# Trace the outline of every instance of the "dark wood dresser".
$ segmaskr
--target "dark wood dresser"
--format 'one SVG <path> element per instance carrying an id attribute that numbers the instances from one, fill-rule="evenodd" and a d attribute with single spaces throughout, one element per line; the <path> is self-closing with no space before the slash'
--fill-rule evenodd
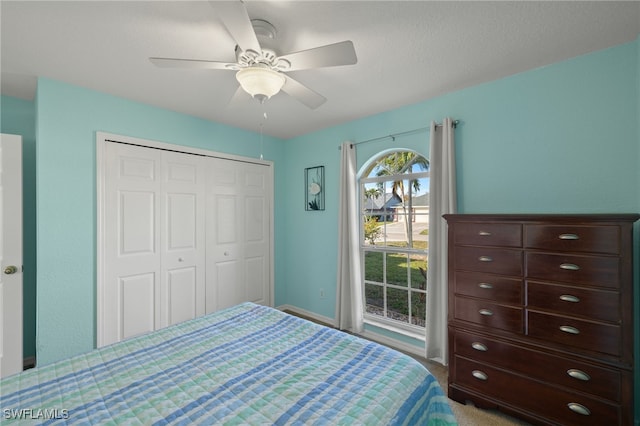
<path id="1" fill-rule="evenodd" d="M 467 399 L 484 408 L 496 408 L 536 424 L 589 425 L 633 425 L 633 271 L 632 240 L 633 224 L 640 216 L 634 214 L 588 215 L 444 215 L 449 225 L 448 269 L 449 397 L 462 403 Z"/>

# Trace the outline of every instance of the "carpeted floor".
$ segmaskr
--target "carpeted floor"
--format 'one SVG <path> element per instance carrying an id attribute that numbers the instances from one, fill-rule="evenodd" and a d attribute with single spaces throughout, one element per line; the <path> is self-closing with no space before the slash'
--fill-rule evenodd
<path id="1" fill-rule="evenodd" d="M 464 405 L 450 399 L 449 401 L 453 412 L 457 419 L 460 426 L 499 426 L 522 425 L 529 425 L 529 423 L 519 419 L 514 418 L 495 410 L 486 410 L 477 408 L 471 404 Z M 447 368 L 439 364 L 428 361 L 419 357 L 413 356 L 417 360 L 427 367 L 427 368 L 437 379 L 446 394 L 447 387 L 447 377 L 448 375 Z"/>

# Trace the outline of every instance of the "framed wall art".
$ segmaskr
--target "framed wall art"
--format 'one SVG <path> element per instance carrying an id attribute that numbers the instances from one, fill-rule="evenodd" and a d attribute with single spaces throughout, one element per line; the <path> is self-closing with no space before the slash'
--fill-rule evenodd
<path id="1" fill-rule="evenodd" d="M 305 209 L 308 211 L 324 210 L 325 208 L 324 170 L 324 166 L 315 166 L 317 167 L 306 168 L 304 173 L 305 181 Z"/>

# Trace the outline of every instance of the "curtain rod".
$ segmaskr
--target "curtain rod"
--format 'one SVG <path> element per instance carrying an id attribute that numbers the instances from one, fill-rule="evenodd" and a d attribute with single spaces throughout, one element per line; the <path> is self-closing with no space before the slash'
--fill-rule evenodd
<path id="1" fill-rule="evenodd" d="M 430 126 L 428 126 L 402 132 L 374 138 L 358 142 L 352 143 L 351 146 L 356 146 L 358 145 L 390 138 L 394 141 L 398 137 L 430 130 Z M 451 127 L 456 128 L 460 121 L 461 120 L 454 120 Z M 442 123 L 436 123 L 436 127 L 442 127 Z M 338 146 L 338 149 L 341 149 L 341 146 Z"/>

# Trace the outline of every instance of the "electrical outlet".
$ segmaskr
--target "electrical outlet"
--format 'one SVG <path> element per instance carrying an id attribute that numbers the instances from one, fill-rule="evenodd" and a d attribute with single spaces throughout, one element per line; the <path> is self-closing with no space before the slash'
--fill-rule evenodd
<path id="1" fill-rule="evenodd" d="M 321 288 L 320 291 L 320 298 L 325 298 L 325 292 L 323 288 Z"/>

